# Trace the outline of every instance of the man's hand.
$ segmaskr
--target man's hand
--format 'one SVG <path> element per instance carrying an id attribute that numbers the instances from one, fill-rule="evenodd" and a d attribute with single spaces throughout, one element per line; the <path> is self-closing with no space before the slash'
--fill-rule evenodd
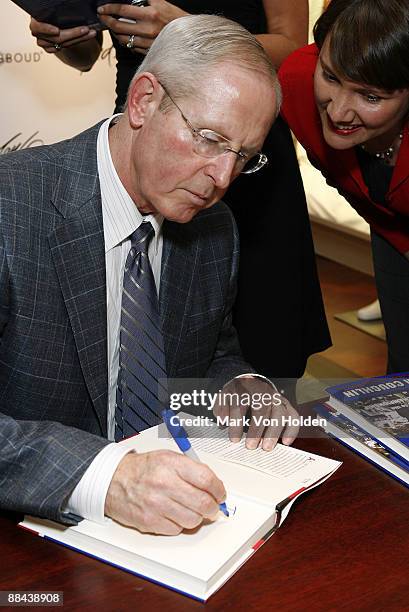
<path id="1" fill-rule="evenodd" d="M 121 44 L 125 47 L 129 40 L 130 36 L 134 36 L 133 41 L 132 51 L 139 53 L 146 54 L 151 45 L 164 26 L 174 19 L 188 14 L 171 3 L 164 0 L 150 0 L 149 6 L 143 7 L 134 6 L 126 4 L 106 4 L 98 8 L 98 12 L 100 20 L 107 28 L 111 30 Z M 122 19 L 132 21 L 123 21 Z"/>
<path id="2" fill-rule="evenodd" d="M 207 466 L 196 462 L 180 454 L 169 451 L 154 451 L 142 454 L 130 453 L 122 459 L 112 479 L 105 502 L 105 514 L 123 524 L 136 528 L 140 531 L 168 535 L 177 535 L 184 529 L 192 529 L 201 524 L 204 519 L 214 519 L 219 511 L 219 503 L 223 502 L 226 494 L 223 484 Z"/>
<path id="3" fill-rule="evenodd" d="M 37 44 L 48 53 L 55 53 L 62 49 L 78 44 L 96 37 L 96 31 L 86 26 L 82 26 L 74 28 L 64 29 L 60 29 L 54 25 L 38 21 L 31 17 L 30 24 L 30 29 L 32 34 L 37 40 Z"/>
<path id="4" fill-rule="evenodd" d="M 272 451 L 281 435 L 284 444 L 290 445 L 298 435 L 299 426 L 285 423 L 286 420 L 298 419 L 299 415 L 288 400 L 274 389 L 272 385 L 260 378 L 249 375 L 248 376 L 235 378 L 224 386 L 221 393 L 224 400 L 213 408 L 214 415 L 221 419 L 229 418 L 229 439 L 234 442 L 239 442 L 243 434 L 244 419 L 247 413 L 250 422 L 246 437 L 246 447 L 251 450 L 260 446 L 267 451 Z"/>

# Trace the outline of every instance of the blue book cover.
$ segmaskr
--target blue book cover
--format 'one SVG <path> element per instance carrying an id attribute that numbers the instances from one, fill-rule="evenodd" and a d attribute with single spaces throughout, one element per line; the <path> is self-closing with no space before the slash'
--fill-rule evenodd
<path id="1" fill-rule="evenodd" d="M 409 373 L 363 379 L 330 387 L 326 389 L 330 396 L 330 404 L 346 417 L 368 433 L 393 452 L 409 461 Z"/>
<path id="2" fill-rule="evenodd" d="M 386 459 L 404 470 L 409 474 L 409 459 L 408 461 L 392 452 L 383 444 L 369 435 L 366 431 L 347 418 L 329 405 L 325 404 L 321 404 L 314 407 L 318 415 L 323 417 L 327 422 L 332 423 L 337 427 L 339 431 L 336 436 L 341 442 L 345 442 L 349 446 L 347 442 L 347 438 L 353 438 L 373 451 L 382 458 Z M 327 431 L 332 434 L 330 426 Z"/>

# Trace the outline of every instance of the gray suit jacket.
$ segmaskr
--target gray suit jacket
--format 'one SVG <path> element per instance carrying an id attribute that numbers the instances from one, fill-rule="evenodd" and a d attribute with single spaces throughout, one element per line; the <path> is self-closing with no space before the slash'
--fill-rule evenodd
<path id="1" fill-rule="evenodd" d="M 98 125 L 74 138 L 54 145 L 6 155 L 0 165 L 0 507 L 35 514 L 68 523 L 75 522 L 75 518 L 62 515 L 61 506 L 95 456 L 106 444 L 107 386 L 107 330 L 105 260 L 102 214 L 96 155 Z M 242 360 L 230 313 L 234 298 L 238 260 L 237 234 L 231 214 L 222 202 L 184 224 L 167 222 L 163 224 L 164 244 L 162 262 L 160 301 L 168 376 L 185 378 L 214 377 L 221 383 L 251 368 Z"/>

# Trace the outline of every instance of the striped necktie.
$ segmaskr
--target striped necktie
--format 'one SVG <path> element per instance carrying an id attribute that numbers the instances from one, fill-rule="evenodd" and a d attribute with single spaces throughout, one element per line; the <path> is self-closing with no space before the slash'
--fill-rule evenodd
<path id="1" fill-rule="evenodd" d="M 120 333 L 120 346 L 118 378 L 115 413 L 115 440 L 118 441 L 157 424 L 162 421 L 161 412 L 165 406 L 159 401 L 159 388 L 165 389 L 166 371 L 163 338 L 160 324 L 158 295 L 148 255 L 148 245 L 154 234 L 154 230 L 150 222 L 143 222 L 131 236 L 131 247 L 125 265 L 123 284 Z"/>

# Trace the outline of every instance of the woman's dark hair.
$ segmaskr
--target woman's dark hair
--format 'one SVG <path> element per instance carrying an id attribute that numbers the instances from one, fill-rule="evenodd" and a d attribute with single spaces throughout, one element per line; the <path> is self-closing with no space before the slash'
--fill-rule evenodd
<path id="1" fill-rule="evenodd" d="M 314 39 L 320 50 L 327 36 L 330 35 L 330 58 L 335 71 L 346 79 L 390 91 L 409 88 L 409 0 L 332 0 L 327 9 L 314 25 Z"/>

